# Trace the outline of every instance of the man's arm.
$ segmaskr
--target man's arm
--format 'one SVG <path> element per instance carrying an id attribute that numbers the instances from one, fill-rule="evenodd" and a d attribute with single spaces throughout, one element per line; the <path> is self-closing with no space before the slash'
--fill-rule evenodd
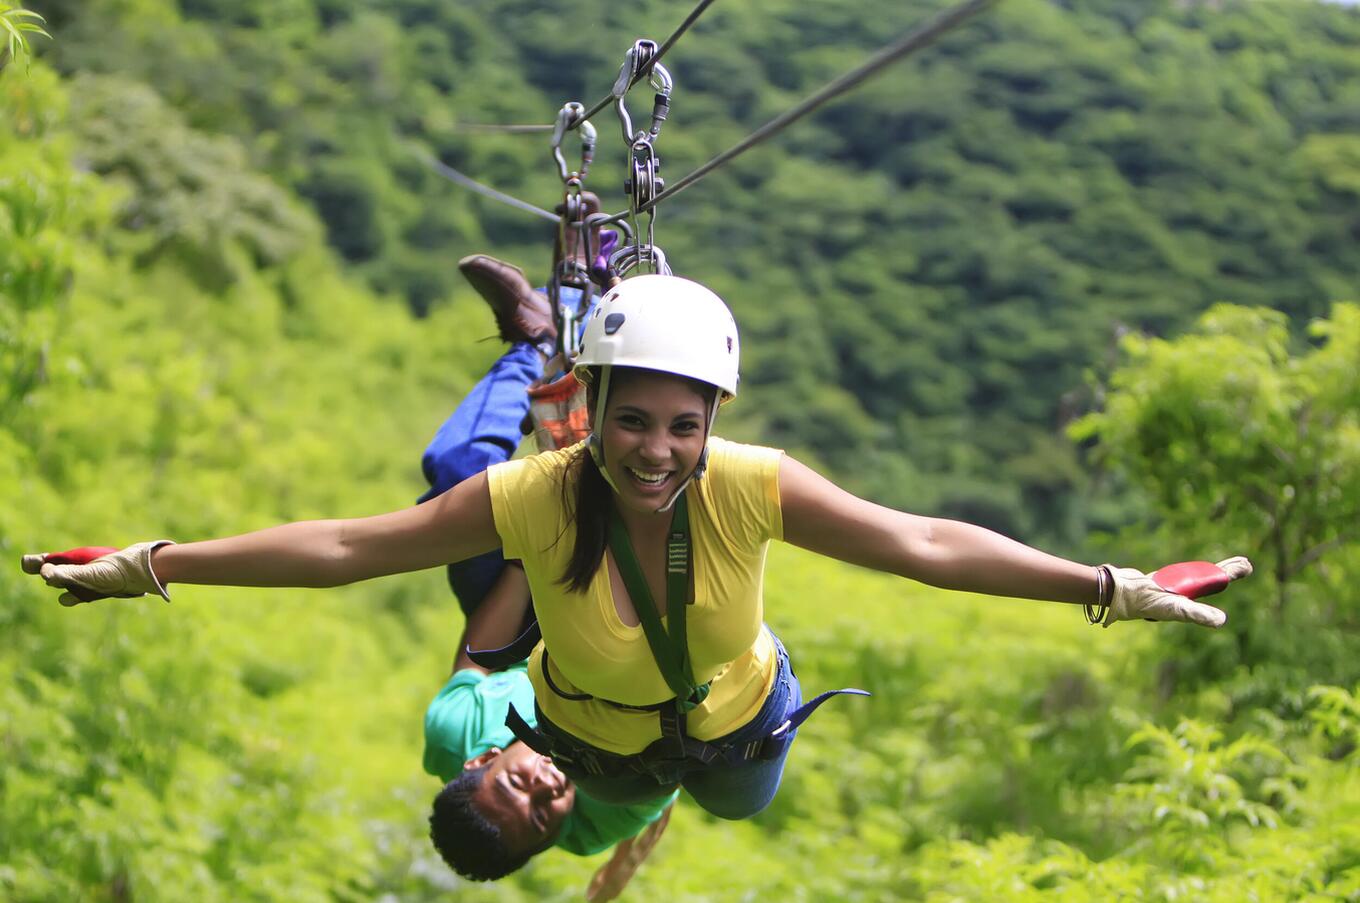
<path id="1" fill-rule="evenodd" d="M 673 803 L 664 810 L 661 816 L 633 838 L 629 838 L 617 844 L 610 860 L 595 873 L 587 889 L 586 898 L 591 903 L 602 903 L 616 899 L 629 882 L 643 861 L 647 858 L 665 830 L 674 807 Z"/>
<path id="2" fill-rule="evenodd" d="M 469 669 L 488 674 L 488 669 L 473 662 L 467 653 L 469 647 L 479 650 L 502 648 L 515 639 L 530 603 L 529 585 L 524 570 L 518 562 L 510 561 L 488 593 L 469 616 L 459 642 L 453 665 L 453 672 Z"/>

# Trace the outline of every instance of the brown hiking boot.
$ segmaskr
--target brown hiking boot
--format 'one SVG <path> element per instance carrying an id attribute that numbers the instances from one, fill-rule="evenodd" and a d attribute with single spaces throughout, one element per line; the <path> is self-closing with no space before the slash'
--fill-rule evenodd
<path id="1" fill-rule="evenodd" d="M 556 340 L 556 330 L 548 300 L 536 291 L 519 268 L 489 256 L 480 254 L 466 257 L 459 261 L 459 269 L 492 309 L 503 340 L 510 342 L 550 343 Z"/>

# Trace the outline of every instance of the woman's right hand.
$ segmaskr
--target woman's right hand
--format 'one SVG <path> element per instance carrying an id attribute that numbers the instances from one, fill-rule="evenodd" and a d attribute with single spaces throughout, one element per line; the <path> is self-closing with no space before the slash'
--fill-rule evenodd
<path id="1" fill-rule="evenodd" d="M 171 598 L 151 567 L 151 553 L 162 546 L 173 544 L 169 539 L 139 543 L 121 550 L 104 547 L 83 547 L 62 552 L 24 555 L 21 564 L 25 573 L 40 575 L 48 585 L 67 590 L 57 600 L 67 607 L 111 597 L 130 598 L 150 593 L 161 596 L 168 602 Z"/>
<path id="2" fill-rule="evenodd" d="M 1253 567 L 1247 557 L 1237 556 L 1213 564 L 1206 562 L 1186 562 L 1167 566 L 1151 574 L 1146 574 L 1135 569 L 1104 566 L 1114 583 L 1109 609 L 1101 623 L 1106 627 L 1118 621 L 1141 619 L 1153 621 L 1177 621 L 1193 623 L 1212 628 L 1222 627 L 1228 616 L 1219 608 L 1196 601 L 1199 597 L 1220 592 L 1232 582 L 1252 575 Z"/>

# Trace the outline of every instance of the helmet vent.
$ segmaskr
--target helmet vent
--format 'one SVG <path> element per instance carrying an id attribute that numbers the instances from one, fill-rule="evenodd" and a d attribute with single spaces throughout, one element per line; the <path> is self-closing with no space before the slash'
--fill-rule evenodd
<path id="1" fill-rule="evenodd" d="M 612 313 L 606 316 L 604 324 L 604 330 L 606 335 L 614 335 L 625 322 L 625 315 L 621 313 Z"/>

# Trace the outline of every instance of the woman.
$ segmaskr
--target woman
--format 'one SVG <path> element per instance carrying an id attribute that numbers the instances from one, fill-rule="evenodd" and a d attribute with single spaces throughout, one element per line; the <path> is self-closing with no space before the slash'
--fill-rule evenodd
<path id="1" fill-rule="evenodd" d="M 41 565 L 48 584 L 67 588 L 64 605 L 111 595 L 161 594 L 169 583 L 326 587 L 459 561 L 498 548 L 523 562 L 543 634 L 530 663 L 542 734 L 524 730 L 588 793 L 613 803 L 654 798 L 682 784 L 707 810 L 726 818 L 748 817 L 767 805 L 778 785 L 789 742 L 809 707 L 798 710 L 799 689 L 782 646 L 763 625 L 762 582 L 767 542 L 777 538 L 831 557 L 947 588 L 1084 605 L 1093 624 L 1140 618 L 1222 625 L 1223 612 L 1169 591 L 1136 569 L 1086 566 L 1051 556 L 976 526 L 897 512 L 854 497 L 778 450 L 734 444 L 709 436 L 720 404 L 737 393 L 739 342 L 731 313 L 713 292 L 680 277 L 641 275 L 610 290 L 590 318 L 576 371 L 591 386 L 593 434 L 583 445 L 497 465 L 418 507 L 367 518 L 290 524 L 226 539 L 186 544 L 142 543 L 87 565 Z M 1245 558 L 1192 570 L 1183 586 L 1192 594 L 1251 573 Z"/>

